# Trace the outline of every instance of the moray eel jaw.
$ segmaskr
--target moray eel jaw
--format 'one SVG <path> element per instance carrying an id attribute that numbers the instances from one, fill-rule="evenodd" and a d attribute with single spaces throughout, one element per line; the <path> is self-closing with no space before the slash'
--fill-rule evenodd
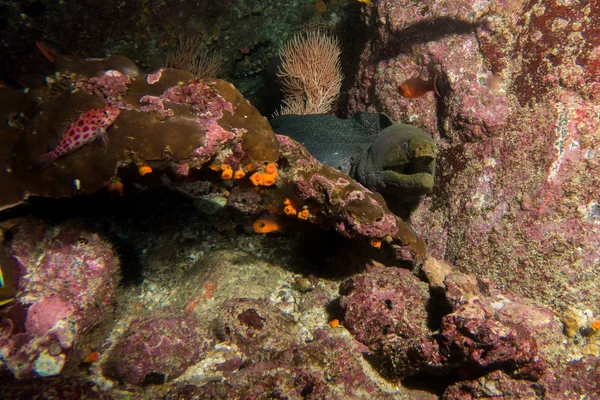
<path id="1" fill-rule="evenodd" d="M 373 187 L 376 187 L 378 192 L 384 193 L 409 200 L 431 192 L 434 184 L 435 166 L 435 158 L 431 157 L 420 157 L 407 164 L 387 167 L 380 171 L 372 171 L 368 179 Z"/>
<path id="2" fill-rule="evenodd" d="M 395 202 L 402 203 L 412 201 L 424 194 L 431 192 L 434 184 L 435 166 L 437 151 L 435 144 L 430 135 L 420 129 L 410 125 L 399 124 L 391 126 L 383 130 L 373 142 L 366 155 L 359 162 L 354 171 L 355 177 L 369 189 L 393 198 Z"/>

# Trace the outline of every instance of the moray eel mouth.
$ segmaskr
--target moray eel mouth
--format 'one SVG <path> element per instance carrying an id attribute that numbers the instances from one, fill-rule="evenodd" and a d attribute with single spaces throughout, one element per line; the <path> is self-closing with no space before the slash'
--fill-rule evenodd
<path id="1" fill-rule="evenodd" d="M 435 162 L 436 158 L 435 155 L 423 155 L 414 159 L 409 163 L 402 163 L 394 165 L 385 166 L 382 170 L 387 171 L 400 175 L 428 174 L 433 176 L 435 173 Z"/>
<path id="2" fill-rule="evenodd" d="M 432 146 L 428 152 L 421 152 L 418 156 L 414 154 L 407 160 L 398 160 L 398 163 L 383 165 L 379 174 L 374 174 L 380 176 L 376 180 L 378 184 L 377 190 L 395 197 L 407 199 L 415 198 L 431 192 L 434 185 L 435 165 L 436 157 L 435 150 Z"/>

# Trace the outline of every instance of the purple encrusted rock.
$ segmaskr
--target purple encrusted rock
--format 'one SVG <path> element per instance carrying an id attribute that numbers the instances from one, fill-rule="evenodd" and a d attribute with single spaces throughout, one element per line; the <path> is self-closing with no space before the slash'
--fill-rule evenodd
<path id="1" fill-rule="evenodd" d="M 197 398 L 204 399 L 213 398 L 254 400 L 262 398 L 293 399 L 389 399 L 398 397 L 384 392 L 375 384 L 363 366 L 361 345 L 347 338 L 333 337 L 320 329 L 314 332 L 315 340 L 309 343 L 294 344 L 282 352 L 266 354 L 256 354 L 252 362 L 246 362 L 240 369 L 225 380 L 211 382 L 200 387 L 189 385 L 179 385 L 169 392 L 165 399 Z M 394 394 L 401 393 L 402 388 Z"/>
<path id="2" fill-rule="evenodd" d="M 442 398 L 446 400 L 492 399 L 543 399 L 564 400 L 588 398 L 593 399 L 600 398 L 600 359 L 595 356 L 589 355 L 578 360 L 571 361 L 563 365 L 547 370 L 542 379 L 536 382 L 517 379 L 513 375 L 497 370 L 473 380 L 463 380 L 450 385 L 445 391 Z"/>
<path id="3" fill-rule="evenodd" d="M 159 311 L 154 311 L 132 321 L 126 331 L 109 352 L 107 361 L 102 366 L 105 374 L 110 377 L 126 383 L 137 385 L 144 383 L 162 383 L 178 377 L 190 366 L 200 361 L 214 345 L 215 339 L 197 322 L 192 314 L 172 309 L 166 309 Z"/>
<path id="4" fill-rule="evenodd" d="M 562 325 L 551 311 L 532 302 L 518 297 L 507 291 L 498 289 L 490 282 L 461 273 L 449 273 L 444 280 L 447 289 L 446 297 L 453 311 L 442 318 L 440 345 L 441 350 L 451 364 L 463 367 L 469 367 L 474 371 L 501 369 L 508 371 L 517 371 L 520 377 L 532 380 L 538 380 L 545 370 L 550 357 L 546 352 L 551 350 L 551 345 L 558 345 L 562 340 Z"/>
<path id="5" fill-rule="evenodd" d="M 429 295 L 428 286 L 417 278 L 408 270 L 390 267 L 377 266 L 347 280 L 340 287 L 340 303 L 344 311 L 344 324 L 358 341 L 366 345 L 373 352 L 389 361 L 390 374 L 413 375 L 425 370 L 434 370 L 442 363 L 436 343 L 432 338 L 427 324 Z"/>
<path id="6" fill-rule="evenodd" d="M 91 328 L 111 317 L 119 275 L 119 261 L 111 245 L 98 235 L 88 230 L 85 225 L 74 221 L 69 221 L 57 226 L 50 226 L 33 219 L 21 219 L 10 222 L 10 229 L 14 235 L 11 244 L 11 252 L 19 278 L 17 284 L 18 294 L 14 302 L 0 309 L 0 314 L 3 322 L 0 327 L 0 353 L 4 363 L 1 368 L 20 379 L 36 376 L 52 376 L 61 373 L 68 360 L 77 365 L 78 358 L 85 356 L 72 351 L 75 343 L 82 345 L 88 341 Z"/>
<path id="7" fill-rule="evenodd" d="M 248 355 L 260 354 L 264 356 L 270 353 L 286 350 L 293 344 L 301 340 L 299 325 L 290 315 L 286 314 L 266 299 L 235 298 L 224 302 L 215 322 L 218 332 L 238 346 L 242 352 Z"/>
<path id="8" fill-rule="evenodd" d="M 600 358 L 593 355 L 588 355 L 578 360 L 570 361 L 563 366 L 554 370 L 543 378 L 540 383 L 547 391 L 547 398 L 561 400 L 590 398 L 591 399 L 600 398 Z"/>
<path id="9" fill-rule="evenodd" d="M 501 400 L 518 399 L 538 399 L 534 386 L 532 382 L 512 379 L 508 374 L 500 370 L 496 370 L 476 380 L 466 380 L 460 381 L 449 386 L 443 393 L 442 400 L 462 400 L 485 399 L 497 399 Z"/>
<path id="10" fill-rule="evenodd" d="M 109 393 L 103 392 L 97 384 L 82 377 L 68 376 L 70 377 L 55 376 L 57 377 L 37 378 L 13 382 L 4 382 L 0 383 L 0 388 L 1 392 L 0 397 L 4 399 L 21 400 L 40 399 L 82 400 L 80 399 L 93 400 L 109 400 L 117 398 Z"/>
<path id="11" fill-rule="evenodd" d="M 366 42 L 357 55 L 356 78 L 348 93 L 348 115 L 361 111 L 385 112 L 398 122 L 411 123 L 431 133 L 438 144 L 435 190 L 411 216 L 411 224 L 428 243 L 428 253 L 450 262 L 460 271 L 486 277 L 518 294 L 530 297 L 558 312 L 569 307 L 597 309 L 600 297 L 597 261 L 600 256 L 600 211 L 597 189 L 600 184 L 600 124 L 598 113 L 600 57 L 600 9 L 597 2 L 531 1 L 520 0 L 500 1 L 457 0 L 453 2 L 393 0 L 381 0 L 362 10 L 364 23 L 377 34 L 363 37 Z M 418 72 L 436 80 L 439 96 L 430 92 L 419 98 L 404 98 L 398 91 L 399 84 Z"/>

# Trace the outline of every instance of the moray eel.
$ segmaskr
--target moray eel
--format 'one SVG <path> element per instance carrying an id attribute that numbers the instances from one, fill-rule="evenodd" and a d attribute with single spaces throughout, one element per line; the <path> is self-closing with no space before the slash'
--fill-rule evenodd
<path id="1" fill-rule="evenodd" d="M 419 197 L 433 190 L 437 149 L 434 141 L 428 133 L 414 126 L 405 124 L 396 124 L 388 117 L 383 114 L 367 113 L 357 113 L 352 119 L 340 119 L 326 114 L 296 115 L 283 115 L 272 118 L 270 122 L 275 132 L 288 136 L 304 145 L 313 156 L 323 163 L 339 169 L 347 173 L 367 188 L 384 196 L 392 211 L 401 214 L 418 203 Z"/>

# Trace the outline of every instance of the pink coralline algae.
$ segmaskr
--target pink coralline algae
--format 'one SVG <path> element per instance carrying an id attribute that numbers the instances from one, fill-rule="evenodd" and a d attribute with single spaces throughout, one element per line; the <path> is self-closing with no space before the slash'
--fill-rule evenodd
<path id="1" fill-rule="evenodd" d="M 498 369 L 509 371 L 519 370 L 519 377 L 535 380 L 539 379 L 547 366 L 542 353 L 547 350 L 540 345 L 558 344 L 562 336 L 562 325 L 552 312 L 524 299 L 520 299 L 509 293 L 499 290 L 489 283 L 461 273 L 450 273 L 444 281 L 447 289 L 446 296 L 453 310 L 450 314 L 443 316 L 441 322 L 441 336 L 439 340 L 441 351 L 451 364 L 471 367 L 473 371 L 488 371 Z"/>
<path id="2" fill-rule="evenodd" d="M 503 398 L 508 399 L 512 398 L 527 399 L 548 398 L 560 400 L 567 400 L 577 398 L 593 398 L 600 390 L 599 384 L 600 380 L 600 360 L 594 356 L 586 356 L 579 360 L 571 361 L 550 372 L 539 381 L 534 384 L 527 381 L 513 380 L 510 375 L 500 371 L 495 371 L 479 379 L 462 381 L 449 386 L 444 392 L 442 399 L 447 400 L 491 398 Z"/>
<path id="3" fill-rule="evenodd" d="M 314 341 L 304 344 L 294 344 L 284 351 L 273 354 L 257 354 L 255 358 L 245 363 L 241 369 L 223 381 L 210 382 L 200 387 L 182 384 L 169 392 L 165 399 L 198 398 L 235 398 L 250 400 L 259 398 L 326 399 L 359 398 L 386 399 L 398 398 L 391 394 L 385 393 L 372 382 L 362 367 L 361 355 L 356 345 L 341 338 L 331 336 L 321 329 L 314 332 Z"/>
<path id="4" fill-rule="evenodd" d="M 373 26 L 377 33 L 357 56 L 360 60 L 358 79 L 349 94 L 349 113 L 367 110 L 387 113 L 397 121 L 411 123 L 431 132 L 437 141 L 439 150 L 434 191 L 411 216 L 411 224 L 427 243 L 430 254 L 448 261 L 460 270 L 482 276 L 550 306 L 557 312 L 569 307 L 597 309 L 600 298 L 597 261 L 600 256 L 600 228 L 597 215 L 597 189 L 600 185 L 598 95 L 600 7 L 587 2 L 569 4 L 559 1 L 530 2 L 518 0 L 499 3 L 462 0 L 449 4 L 432 0 L 418 3 L 405 0 L 385 0 L 363 10 L 365 21 L 386 21 Z M 439 97 L 429 94 L 417 99 L 406 99 L 397 92 L 398 84 L 417 71 L 438 76 Z"/>
<path id="5" fill-rule="evenodd" d="M 233 109 L 230 103 L 217 93 L 216 89 L 203 82 L 192 83 L 186 85 L 170 87 L 163 94 L 164 101 L 179 104 L 186 104 L 190 105 L 198 121 L 205 129 L 209 130 L 211 123 L 220 119 L 223 115 L 223 111 L 226 110 L 233 114 Z"/>
<path id="6" fill-rule="evenodd" d="M 448 273 L 444 281 L 445 298 L 430 297 L 428 287 L 407 270 L 378 266 L 345 281 L 340 287 L 340 303 L 344 311 L 344 323 L 356 339 L 367 346 L 374 354 L 382 359 L 381 367 L 386 374 L 404 376 L 422 373 L 437 375 L 445 375 L 458 370 L 462 371 L 463 377 L 487 374 L 499 370 L 509 373 L 512 379 L 535 382 L 562 363 L 549 349 L 562 342 L 562 325 L 553 313 L 547 309 L 498 288 L 488 282 L 460 273 Z"/>
<path id="7" fill-rule="evenodd" d="M 98 385 L 84 378 L 71 376 L 67 377 L 57 376 L 59 377 L 37 378 L 13 382 L 2 386 L 2 396 L 6 398 L 15 399 L 27 399 L 42 398 L 46 399 L 59 398 L 65 400 L 78 400 L 82 399 L 93 400 L 112 400 L 113 396 L 107 393 L 103 393 Z"/>
<path id="8" fill-rule="evenodd" d="M 270 353 L 287 350 L 294 342 L 299 333 L 297 324 L 292 317 L 284 313 L 267 300 L 245 299 L 231 299 L 222 305 L 217 325 L 218 331 L 248 355 L 261 354 L 265 356 Z"/>
<path id="9" fill-rule="evenodd" d="M 78 82 L 77 86 L 91 94 L 103 96 L 107 99 L 113 99 L 125 94 L 129 84 L 131 84 L 131 80 L 129 76 L 116 70 L 110 70 L 104 72 L 100 77 L 92 77 L 89 79 Z"/>
<path id="10" fill-rule="evenodd" d="M 31 220 L 20 220 L 10 228 L 15 233 L 11 243 L 12 255 L 16 261 L 20 277 L 18 284 L 19 295 L 14 304 L 0 310 L 4 322 L 0 331 L 0 345 L 4 362 L 2 373 L 10 373 L 18 378 L 58 375 L 67 362 L 83 355 L 73 351 L 75 344 L 85 344 L 90 329 L 112 315 L 111 304 L 115 298 L 119 269 L 118 260 L 111 246 L 96 234 L 90 232 L 83 226 L 73 222 L 54 227 Z"/>
<path id="11" fill-rule="evenodd" d="M 388 373 L 402 375 L 415 375 L 426 369 L 432 371 L 440 367 L 441 361 L 435 341 L 431 337 L 431 333 L 427 325 L 428 317 L 427 305 L 429 301 L 428 286 L 417 279 L 410 271 L 398 268 L 374 267 L 365 272 L 347 280 L 340 286 L 340 303 L 344 312 L 344 321 L 349 330 L 359 342 L 364 343 L 375 355 L 386 357 Z"/>
<path id="12" fill-rule="evenodd" d="M 162 383 L 178 377 L 189 367 L 202 359 L 215 342 L 211 335 L 199 324 L 191 314 L 175 310 L 159 310 L 133 320 L 123 335 L 109 352 L 107 361 L 103 365 L 103 369 L 108 376 L 123 382 L 136 385 L 144 383 Z"/>

